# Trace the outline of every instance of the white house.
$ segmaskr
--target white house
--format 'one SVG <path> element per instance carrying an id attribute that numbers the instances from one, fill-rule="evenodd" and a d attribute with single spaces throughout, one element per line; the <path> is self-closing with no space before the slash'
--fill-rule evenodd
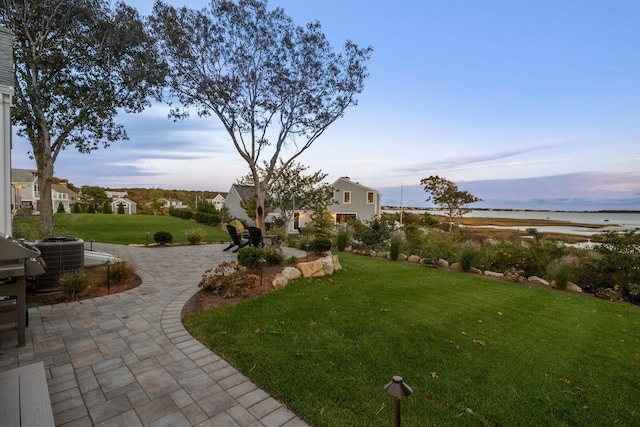
<path id="1" fill-rule="evenodd" d="M 164 201 L 165 203 L 163 207 L 163 209 L 167 209 L 171 208 L 178 209 L 188 209 L 189 207 L 190 206 L 183 204 L 182 200 L 170 198 L 161 198 L 158 200 Z"/>
<path id="2" fill-rule="evenodd" d="M 225 202 L 226 200 L 224 196 L 221 195 L 223 194 L 218 193 L 214 198 L 210 199 L 205 199 L 205 202 L 210 204 L 212 205 L 219 211 L 225 206 Z"/>
<path id="3" fill-rule="evenodd" d="M 129 195 L 126 191 L 117 191 L 105 190 L 106 195 L 113 200 L 122 199 Z"/>
<path id="4" fill-rule="evenodd" d="M 39 212 L 40 208 L 39 204 L 40 198 L 40 193 L 37 181 L 37 171 L 25 169 L 11 169 L 11 192 L 12 210 L 14 213 L 18 210 L 26 210 L 35 213 Z M 53 212 L 56 212 L 61 202 L 66 212 L 71 212 L 71 208 L 76 202 L 78 198 L 77 194 L 62 184 L 52 184 L 51 187 Z"/>
<path id="5" fill-rule="evenodd" d="M 129 215 L 136 214 L 137 210 L 137 204 L 133 201 L 129 199 L 123 198 L 119 198 L 111 202 L 111 209 L 113 214 L 117 214 L 121 203 L 124 209 L 125 214 Z"/>

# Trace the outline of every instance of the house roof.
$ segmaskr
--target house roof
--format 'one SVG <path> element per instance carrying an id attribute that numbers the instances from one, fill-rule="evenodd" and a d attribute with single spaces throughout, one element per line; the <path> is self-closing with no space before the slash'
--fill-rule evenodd
<path id="1" fill-rule="evenodd" d="M 34 182 L 36 179 L 36 175 L 37 171 L 28 169 L 11 169 L 11 182 Z"/>
<path id="2" fill-rule="evenodd" d="M 69 189 L 69 188 L 59 184 L 52 183 L 51 186 L 52 190 L 53 190 L 61 194 L 65 193 L 73 196 L 77 196 L 77 193 Z"/>
<path id="3" fill-rule="evenodd" d="M 233 183 L 232 188 L 236 190 L 236 191 L 240 197 L 241 200 L 245 200 L 249 199 L 255 195 L 255 191 L 253 186 L 244 185 L 238 184 L 234 184 Z"/>
<path id="4" fill-rule="evenodd" d="M 339 181 L 343 181 L 353 185 L 356 186 L 360 187 L 365 190 L 370 191 L 378 192 L 378 191 L 370 187 L 365 186 L 359 183 L 353 181 L 348 177 L 339 177 L 332 185 L 332 187 L 336 185 Z"/>

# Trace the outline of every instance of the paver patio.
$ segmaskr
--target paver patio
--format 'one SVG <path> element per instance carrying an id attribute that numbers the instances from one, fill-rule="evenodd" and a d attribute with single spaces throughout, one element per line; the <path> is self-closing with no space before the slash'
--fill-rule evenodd
<path id="1" fill-rule="evenodd" d="M 237 254 L 221 251 L 227 245 L 217 244 L 160 248 L 133 247 L 93 243 L 93 249 L 113 254 L 133 264 L 143 281 L 142 285 L 130 291 L 94 299 L 29 309 L 26 347 L 17 347 L 17 335 L 14 328 L 1 328 L 0 371 L 41 361 L 45 364 L 49 392 L 56 426 L 208 426 L 295 427 L 307 425 L 293 413 L 192 337 L 182 325 L 180 317 L 182 307 L 199 289 L 197 285 L 205 269 L 215 266 L 221 261 L 236 259 Z"/>

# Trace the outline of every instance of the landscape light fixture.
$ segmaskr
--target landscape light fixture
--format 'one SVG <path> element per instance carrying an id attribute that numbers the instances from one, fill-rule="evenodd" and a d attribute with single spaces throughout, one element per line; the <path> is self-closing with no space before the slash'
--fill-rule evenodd
<path id="1" fill-rule="evenodd" d="M 264 284 L 263 283 L 263 269 L 265 262 L 266 264 L 266 260 L 265 258 L 261 258 L 258 260 L 260 267 L 260 285 Z"/>
<path id="2" fill-rule="evenodd" d="M 146 232 L 146 242 L 145 246 L 148 246 L 149 242 L 149 236 L 150 232 Z"/>
<path id="3" fill-rule="evenodd" d="M 89 239 L 90 245 L 90 251 L 93 251 L 93 242 L 96 241 L 92 238 Z"/>
<path id="4" fill-rule="evenodd" d="M 110 266 L 114 263 L 110 260 L 109 259 L 106 263 L 107 267 L 107 289 L 109 293 L 110 287 Z"/>
<path id="5" fill-rule="evenodd" d="M 392 381 L 384 386 L 384 390 L 390 395 L 395 397 L 396 424 L 396 427 L 400 427 L 401 418 L 400 403 L 401 397 L 412 395 L 412 389 L 407 385 L 403 382 L 403 378 L 399 376 L 393 376 Z"/>

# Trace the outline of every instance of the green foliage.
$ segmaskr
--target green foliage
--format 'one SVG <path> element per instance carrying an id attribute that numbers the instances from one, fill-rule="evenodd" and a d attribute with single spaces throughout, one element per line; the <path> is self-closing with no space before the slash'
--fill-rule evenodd
<path id="1" fill-rule="evenodd" d="M 153 240 L 157 243 L 162 245 L 171 243 L 173 239 L 173 237 L 171 233 L 167 231 L 157 231 L 153 236 Z"/>
<path id="2" fill-rule="evenodd" d="M 83 292 L 90 286 L 91 282 L 90 278 L 84 273 L 77 271 L 73 272 L 69 272 L 65 273 L 62 277 L 60 277 L 58 286 L 59 290 L 70 297 L 75 298 Z"/>
<path id="3" fill-rule="evenodd" d="M 419 225 L 426 227 L 437 228 L 441 227 L 440 226 L 440 222 L 436 217 L 432 215 L 427 212 L 425 212 L 422 216 L 419 221 Z"/>
<path id="4" fill-rule="evenodd" d="M 54 230 L 49 230 L 45 229 L 36 221 L 32 218 L 19 219 L 15 217 L 12 226 L 13 237 L 33 242 L 42 238 L 55 234 Z"/>
<path id="5" fill-rule="evenodd" d="M 407 238 L 411 253 L 417 255 L 426 260 L 425 262 L 430 265 L 434 265 L 438 259 L 454 260 L 459 250 L 460 245 L 455 234 L 449 234 L 439 229 L 428 228 L 413 226 L 406 226 L 404 230 Z"/>
<path id="6" fill-rule="evenodd" d="M 337 249 L 342 252 L 350 243 L 351 239 L 349 233 L 345 230 L 341 230 L 343 231 L 339 231 L 337 235 L 336 240 Z"/>
<path id="7" fill-rule="evenodd" d="M 267 248 L 265 251 L 265 258 L 267 266 L 272 266 L 283 265 L 284 261 L 284 256 L 281 250 L 274 248 Z"/>
<path id="8" fill-rule="evenodd" d="M 202 242 L 206 233 L 202 229 L 198 228 L 192 228 L 185 231 L 185 235 L 187 240 L 190 244 L 197 244 L 201 242 Z"/>
<path id="9" fill-rule="evenodd" d="M 471 243 L 466 243 L 461 246 L 458 252 L 457 257 L 457 261 L 461 267 L 464 272 L 469 272 L 472 268 L 477 266 L 479 262 L 480 257 L 482 253 L 478 246 Z"/>
<path id="10" fill-rule="evenodd" d="M 110 283 L 123 283 L 127 281 L 135 276 L 135 267 L 127 262 L 121 261 L 113 264 L 107 269 Z"/>
<path id="11" fill-rule="evenodd" d="M 102 213 L 107 214 L 112 214 L 113 212 L 112 210 L 110 201 L 104 201 L 102 205 Z"/>
<path id="12" fill-rule="evenodd" d="M 64 206 L 62 202 L 59 202 L 56 213 L 64 213 L 66 212 Z"/>
<path id="13" fill-rule="evenodd" d="M 607 288 L 617 284 L 623 293 L 623 298 L 628 298 L 626 286 L 631 283 L 640 283 L 640 234 L 638 229 L 619 233 L 614 231 L 602 233 L 595 236 L 593 240 L 597 244 L 594 248 L 595 256 L 590 256 L 584 260 L 577 279 L 580 283 L 585 285 L 586 290 L 593 292 L 600 288 Z"/>
<path id="14" fill-rule="evenodd" d="M 82 211 L 80 204 L 76 202 L 73 206 L 72 209 L 72 213 L 81 213 Z"/>
<path id="15" fill-rule="evenodd" d="M 215 270 L 207 269 L 203 275 L 201 280 L 198 284 L 199 287 L 210 290 L 216 295 L 220 295 L 226 298 L 230 298 L 246 294 L 248 290 L 257 285 L 259 280 L 257 275 L 248 273 L 245 268 L 239 265 L 234 261 L 228 262 L 226 261 L 219 264 Z"/>
<path id="16" fill-rule="evenodd" d="M 286 260 L 288 265 L 293 265 L 298 263 L 298 259 L 297 257 L 292 255 Z"/>
<path id="17" fill-rule="evenodd" d="M 548 240 L 543 240 L 539 242 L 533 241 L 525 241 L 521 239 L 514 241 L 501 241 L 495 246 L 489 249 L 488 262 L 488 268 L 494 271 L 507 271 L 511 269 L 521 270 L 525 276 L 536 276 L 543 277 L 547 270 L 547 266 L 553 261 L 561 258 L 568 253 L 567 248 L 560 243 Z"/>
<path id="18" fill-rule="evenodd" d="M 238 263 L 242 266 L 253 269 L 259 268 L 261 264 L 260 260 L 262 259 L 266 262 L 266 258 L 265 249 L 248 246 L 240 249 L 237 253 Z"/>
<path id="19" fill-rule="evenodd" d="M 401 240 L 396 238 L 392 238 L 390 242 L 389 253 L 390 258 L 393 262 L 397 260 L 400 253 L 401 244 Z"/>
<path id="20" fill-rule="evenodd" d="M 95 205 L 92 203 L 90 203 L 87 210 L 87 213 L 96 213 L 95 209 Z"/>
<path id="21" fill-rule="evenodd" d="M 317 254 L 321 254 L 331 249 L 331 240 L 327 238 L 323 237 L 317 237 L 310 242 L 310 250 Z"/>
<path id="22" fill-rule="evenodd" d="M 125 215 L 125 210 L 124 206 L 122 202 L 121 201 L 118 205 L 117 210 L 117 214 L 123 215 L 124 213 Z"/>
<path id="23" fill-rule="evenodd" d="M 557 288 L 562 290 L 566 290 L 568 283 L 572 280 L 574 273 L 573 268 L 571 265 L 558 261 L 554 261 L 547 267 L 547 277 L 554 281 Z"/>
<path id="24" fill-rule="evenodd" d="M 218 212 L 213 213 L 201 212 L 196 212 L 193 216 L 194 220 L 199 223 L 211 225 L 221 225 L 221 214 Z"/>
<path id="25" fill-rule="evenodd" d="M 328 237 L 332 236 L 334 234 L 333 227 L 335 223 L 334 219 L 328 209 L 324 206 L 320 205 L 311 215 L 311 219 L 316 228 L 315 233 L 317 236 Z"/>
<path id="26" fill-rule="evenodd" d="M 349 220 L 348 225 L 354 229 L 353 237 L 356 242 L 359 242 L 365 246 L 372 249 L 377 249 L 385 247 L 391 233 L 392 227 L 386 220 L 376 218 L 370 221 L 362 222 L 357 219 L 353 220 Z"/>

